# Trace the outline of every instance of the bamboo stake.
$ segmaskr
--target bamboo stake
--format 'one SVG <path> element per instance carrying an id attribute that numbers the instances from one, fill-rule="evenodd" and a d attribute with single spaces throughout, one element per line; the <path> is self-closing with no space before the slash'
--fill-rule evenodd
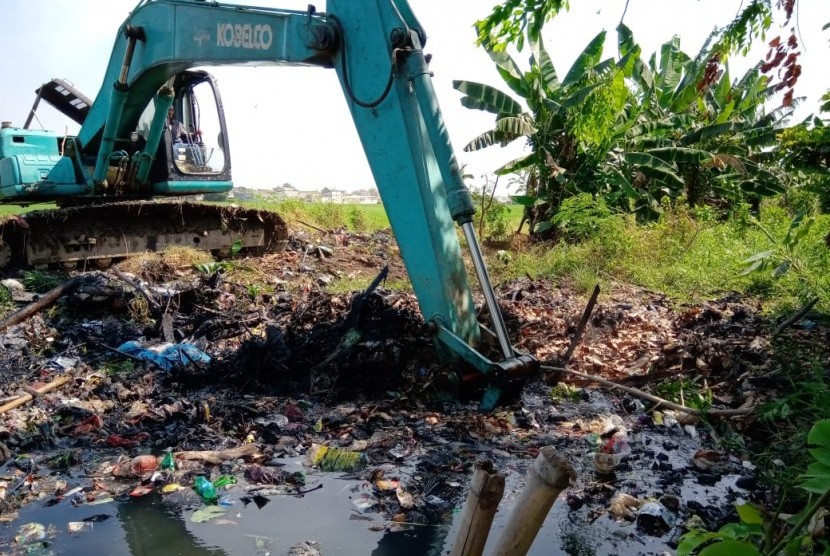
<path id="1" fill-rule="evenodd" d="M 34 394 L 30 393 L 23 394 L 16 399 L 0 406 L 0 414 L 3 414 L 33 400 L 36 395 L 41 395 L 62 386 L 71 380 L 73 377 L 69 375 L 64 375 L 59 377 L 47 384 L 39 388 L 33 390 Z"/>
<path id="2" fill-rule="evenodd" d="M 505 476 L 496 472 L 491 462 L 486 461 L 477 464 L 471 482 L 470 488 L 463 512 L 461 522 L 450 556 L 480 556 L 483 552 L 498 505 L 502 498 L 505 484 Z"/>
<path id="3" fill-rule="evenodd" d="M 522 556 L 526 555 L 557 497 L 575 479 L 576 474 L 571 464 L 551 446 L 546 446 L 541 449 L 528 474 L 527 482 L 493 554 L 495 556 Z"/>
<path id="4" fill-rule="evenodd" d="M 0 323 L 0 332 L 9 327 L 20 323 L 37 313 L 45 309 L 53 304 L 63 295 L 69 293 L 77 287 L 81 281 L 79 278 L 72 278 L 44 294 L 38 300 L 33 302 L 3 319 Z"/>

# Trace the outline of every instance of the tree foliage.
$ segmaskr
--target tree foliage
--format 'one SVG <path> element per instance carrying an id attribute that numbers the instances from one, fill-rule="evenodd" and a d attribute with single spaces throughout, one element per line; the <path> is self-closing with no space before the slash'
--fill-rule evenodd
<path id="1" fill-rule="evenodd" d="M 701 86 L 718 72 L 731 54 L 736 53 L 746 54 L 755 40 L 765 40 L 776 16 L 782 28 L 788 27 L 797 8 L 797 0 L 750 0 L 733 19 L 714 32 L 707 72 L 702 77 Z M 496 5 L 490 15 L 477 23 L 478 43 L 490 42 L 492 50 L 503 51 L 512 43 L 521 53 L 525 42 L 525 35 L 537 40 L 544 24 L 561 12 L 569 9 L 568 0 L 506 0 L 501 4 Z M 794 88 L 801 73 L 799 61 L 800 51 L 796 32 L 793 27 L 788 35 L 775 37 L 768 44 L 769 49 L 761 72 L 768 74 L 776 73 L 778 78 L 777 90 L 784 92 L 783 105 L 790 106 L 794 97 Z"/>
<path id="2" fill-rule="evenodd" d="M 694 58 L 681 51 L 679 37 L 673 37 L 646 61 L 629 28 L 622 24 L 618 27 L 619 58 L 603 58 L 605 31 L 592 38 L 561 79 L 540 38 L 527 33 L 531 51 L 528 68 L 523 69 L 506 51 L 497 50 L 490 40 L 483 43 L 511 93 L 480 83 L 455 81 L 465 107 L 488 111 L 496 116 L 493 128 L 470 141 L 464 150 L 476 150 L 524 139 L 531 153 L 505 165 L 497 173 L 504 174 L 527 169 L 526 194 L 515 199 L 526 207 L 532 233 L 553 230 L 563 221 L 557 216 L 565 199 L 582 194 L 604 199 L 609 207 L 634 212 L 641 219 L 651 219 L 660 212 L 664 198 L 677 199 L 683 197 L 692 205 L 708 204 L 724 210 L 743 202 L 756 203 L 761 197 L 782 191 L 784 175 L 766 159 L 788 108 L 764 115 L 762 107 L 774 90 L 757 66 L 733 83 L 727 65 L 711 75 L 712 46 L 709 41 Z"/>

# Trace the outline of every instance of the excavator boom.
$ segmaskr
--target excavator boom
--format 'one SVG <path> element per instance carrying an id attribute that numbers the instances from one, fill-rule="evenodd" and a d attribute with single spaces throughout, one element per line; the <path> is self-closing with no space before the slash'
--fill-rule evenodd
<path id="1" fill-rule="evenodd" d="M 488 377 L 490 386 L 481 406 L 492 408 L 499 396 L 503 382 L 515 376 L 524 376 L 538 365 L 533 358 L 516 352 L 511 346 L 472 226 L 475 209 L 461 175 L 432 86 L 431 76 L 423 49 L 427 37 L 406 0 L 329 0 L 325 13 L 310 7 L 305 13 L 192 0 L 142 0 L 120 28 L 100 91 L 88 110 L 77 138 L 60 154 L 70 162 L 77 179 L 63 188 L 50 187 L 48 180 L 27 187 L 44 197 L 52 191 L 75 197 L 107 196 L 116 182 L 125 191 L 152 196 L 215 191 L 230 186 L 229 159 L 217 165 L 179 161 L 206 154 L 204 146 L 171 146 L 163 131 L 167 111 L 196 119 L 191 92 L 209 79 L 190 69 L 194 67 L 241 64 L 312 65 L 335 69 L 425 319 L 433 326 L 437 347 L 442 354 L 467 363 Z M 490 333 L 478 323 L 455 224 L 462 227 L 495 331 Z M 219 101 L 219 150 L 228 151 L 224 120 Z M 159 171 L 165 153 L 173 159 L 166 161 L 167 174 Z"/>

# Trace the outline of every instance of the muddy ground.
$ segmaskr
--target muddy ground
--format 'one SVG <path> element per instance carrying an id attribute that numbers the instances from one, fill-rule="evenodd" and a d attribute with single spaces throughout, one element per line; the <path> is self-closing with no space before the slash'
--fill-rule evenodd
<path id="1" fill-rule="evenodd" d="M 226 492 L 249 502 L 282 493 L 301 494 L 312 488 L 303 474 L 284 470 L 284 458 L 305 457 L 308 470 L 344 473 L 367 486 L 354 496 L 354 512 L 369 515 L 366 527 L 390 531 L 450 522 L 462 505 L 475 463 L 484 459 L 522 474 L 543 446 L 553 446 L 575 466 L 575 481 L 554 507 L 564 525 L 550 554 L 655 553 L 671 551 L 691 518 L 713 530 L 734 518 L 735 501 L 769 499 L 747 454 L 729 452 L 709 422 L 661 407 L 633 395 L 600 388 L 565 374 L 543 370 L 515 387 L 494 412 L 478 412 L 482 380 L 438 360 L 412 294 L 379 287 L 372 292 L 325 293 L 336 280 L 372 280 L 385 266 L 392 281 L 403 282 L 405 274 L 391 233 L 315 235 L 297 232 L 284 253 L 239 259 L 197 271 L 185 256 L 143 257 L 107 270 L 74 271 L 80 284 L 55 304 L 0 334 L 0 399 L 7 404 L 28 393 L 35 399 L 0 414 L 0 520 L 15 525 L 4 531 L 3 549 L 11 553 L 60 538 L 64 527 L 27 536 L 15 520 L 21 508 L 31 504 L 91 504 L 178 492 L 190 509 L 204 504 L 192 490 L 197 475 L 236 477 Z M 715 408 L 756 407 L 775 396 L 781 383 L 771 349 L 774 324 L 761 317 L 759 304 L 732 294 L 694 306 L 675 306 L 659 294 L 619 283 L 602 293 L 568 367 L 648 391 L 673 382 L 708 386 Z M 497 291 L 515 347 L 550 365 L 561 365 L 586 304 L 586 297 L 553 279 L 522 279 L 500 284 Z M 816 351 L 825 363 L 828 330 L 813 322 L 809 328 L 796 324 L 783 332 L 789 345 Z M 190 347 L 162 363 L 143 361 L 144 353 L 124 347 L 133 340 L 140 349 L 159 344 Z M 743 435 L 750 450 L 767 440 L 754 437 L 753 415 L 729 419 L 728 428 Z M 597 474 L 596 453 L 610 453 L 616 466 L 612 474 Z M 339 459 L 321 459 L 320 446 L 346 451 Z M 31 291 L 15 290 L 20 307 L 36 297 Z M 69 381 L 43 394 L 35 390 L 64 377 Z"/>

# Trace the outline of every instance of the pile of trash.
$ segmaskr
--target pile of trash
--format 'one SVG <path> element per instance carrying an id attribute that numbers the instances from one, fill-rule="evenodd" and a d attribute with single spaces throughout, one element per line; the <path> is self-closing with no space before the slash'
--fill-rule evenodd
<path id="1" fill-rule="evenodd" d="M 388 533 L 451 522 L 462 504 L 472 470 L 482 459 L 511 472 L 518 482 L 541 448 L 551 445 L 574 465 L 576 480 L 552 514 L 561 546 L 566 536 L 600 552 L 672 548 L 693 519 L 715 529 L 733 517 L 737 500 L 762 496 L 753 465 L 723 451 L 694 413 L 655 406 L 632 394 L 592 390 L 590 382 L 549 371 L 532 378 L 520 394 L 488 414 L 476 410 L 479 392 L 448 391 L 452 370 L 438 360 L 413 294 L 384 289 L 382 278 L 403 273 L 392 242 L 382 235 L 344 236 L 325 250 L 312 241 L 295 241 L 294 250 L 235 263 L 236 267 L 175 266 L 159 259 L 107 271 L 78 272 L 54 300 L 16 322 L 0 321 L 0 521 L 17 524 L 8 546 L 32 546 L 92 530 L 94 521 L 72 520 L 59 532 L 36 522 L 18 523 L 19 514 L 28 504 L 113 507 L 138 499 L 169 499 L 193 521 L 229 525 L 241 506 L 264 508 L 274 496 L 325 496 L 321 476 L 334 473 L 357 482 L 349 496 L 357 520 L 373 531 Z M 498 293 L 515 346 L 543 361 L 640 388 L 684 373 L 709 382 L 716 403 L 734 410 L 759 401 L 765 394 L 748 388 L 745 371 L 768 366 L 769 326 L 754 309 L 734 297 L 677 310 L 659 295 L 620 285 L 600 301 L 569 361 L 562 361 L 585 309 L 583 298 L 548 280 L 523 279 L 500 285 Z M 369 285 L 352 294 L 325 291 L 331 280 L 359 278 Z M 338 276 L 331 259 L 352 260 L 345 275 Z M 233 272 L 254 274 L 261 285 L 241 283 Z M 18 295 L 32 305 L 49 295 Z M 326 284 L 316 279 L 318 269 L 332 278 Z"/>

